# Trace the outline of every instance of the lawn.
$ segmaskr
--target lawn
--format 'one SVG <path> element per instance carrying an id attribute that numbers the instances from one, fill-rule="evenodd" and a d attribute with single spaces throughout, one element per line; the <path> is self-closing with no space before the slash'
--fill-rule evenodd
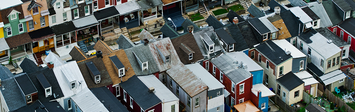
<path id="1" fill-rule="evenodd" d="M 225 9 L 220 9 L 213 11 L 214 15 L 216 16 L 229 12 Z"/>
<path id="2" fill-rule="evenodd" d="M 234 5 L 228 8 L 228 10 L 232 10 L 236 12 L 236 11 L 243 10 L 244 10 L 243 6 L 239 4 L 238 5 Z"/>
<path id="3" fill-rule="evenodd" d="M 190 21 L 195 21 L 200 20 L 205 18 L 199 13 L 195 13 L 197 14 L 193 14 L 189 15 L 189 18 L 192 20 Z"/>
<path id="4" fill-rule="evenodd" d="M 355 110 L 355 103 L 347 103 L 347 105 L 351 107 L 351 108 Z"/>

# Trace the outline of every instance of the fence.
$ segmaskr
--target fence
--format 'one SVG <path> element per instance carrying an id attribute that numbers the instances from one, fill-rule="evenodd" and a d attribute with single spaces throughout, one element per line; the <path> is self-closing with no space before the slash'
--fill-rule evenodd
<path id="1" fill-rule="evenodd" d="M 282 99 L 277 96 L 273 96 L 272 98 L 271 96 L 271 100 L 276 104 L 282 109 L 286 112 L 296 112 L 300 109 L 293 107 L 292 107 L 287 104 L 283 101 L 282 100 Z"/>
<path id="2" fill-rule="evenodd" d="M 338 105 L 338 108 L 340 108 L 344 106 L 345 107 L 345 111 L 348 112 L 355 112 L 351 107 L 346 104 L 343 100 L 336 96 L 331 92 L 327 89 L 324 91 L 324 96 L 326 96 L 328 100 Z"/>
<path id="3" fill-rule="evenodd" d="M 307 92 L 303 92 L 303 102 L 304 100 L 307 104 L 312 103 L 316 103 L 316 100 L 310 96 Z"/>
<path id="4" fill-rule="evenodd" d="M 351 90 L 354 89 L 354 80 L 349 77 L 346 77 L 345 80 L 345 87 L 347 90 Z"/>

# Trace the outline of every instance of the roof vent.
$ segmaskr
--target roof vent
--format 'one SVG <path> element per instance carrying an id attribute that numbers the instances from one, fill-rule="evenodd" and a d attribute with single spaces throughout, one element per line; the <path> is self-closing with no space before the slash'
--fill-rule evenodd
<path id="1" fill-rule="evenodd" d="M 286 51 L 286 54 L 289 55 L 292 53 L 290 51 Z"/>
<path id="2" fill-rule="evenodd" d="M 332 43 L 332 40 L 327 40 L 327 43 L 330 44 Z"/>
<path id="3" fill-rule="evenodd" d="M 102 51 L 100 50 L 96 52 L 96 57 L 99 58 L 103 58 L 102 53 Z"/>
<path id="4" fill-rule="evenodd" d="M 155 91 L 155 88 L 154 87 L 150 87 L 149 90 L 150 94 L 151 93 Z"/>
<path id="5" fill-rule="evenodd" d="M 243 69 L 247 69 L 247 67 L 248 69 L 247 64 L 243 64 Z"/>

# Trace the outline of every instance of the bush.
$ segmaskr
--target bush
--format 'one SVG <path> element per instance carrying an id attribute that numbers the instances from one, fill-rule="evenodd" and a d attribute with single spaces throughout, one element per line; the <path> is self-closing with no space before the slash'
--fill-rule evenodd
<path id="1" fill-rule="evenodd" d="M 216 16 L 229 12 L 225 9 L 220 9 L 213 11 L 214 15 Z"/>
<path id="2" fill-rule="evenodd" d="M 305 107 L 301 107 L 299 111 L 297 112 L 305 112 Z"/>

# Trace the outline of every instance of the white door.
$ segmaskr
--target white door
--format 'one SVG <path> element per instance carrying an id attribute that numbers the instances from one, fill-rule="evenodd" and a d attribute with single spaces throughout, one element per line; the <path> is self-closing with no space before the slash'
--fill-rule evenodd
<path id="1" fill-rule="evenodd" d="M 311 87 L 311 91 L 310 92 L 312 96 L 316 96 L 314 95 L 315 93 L 315 87 Z"/>

